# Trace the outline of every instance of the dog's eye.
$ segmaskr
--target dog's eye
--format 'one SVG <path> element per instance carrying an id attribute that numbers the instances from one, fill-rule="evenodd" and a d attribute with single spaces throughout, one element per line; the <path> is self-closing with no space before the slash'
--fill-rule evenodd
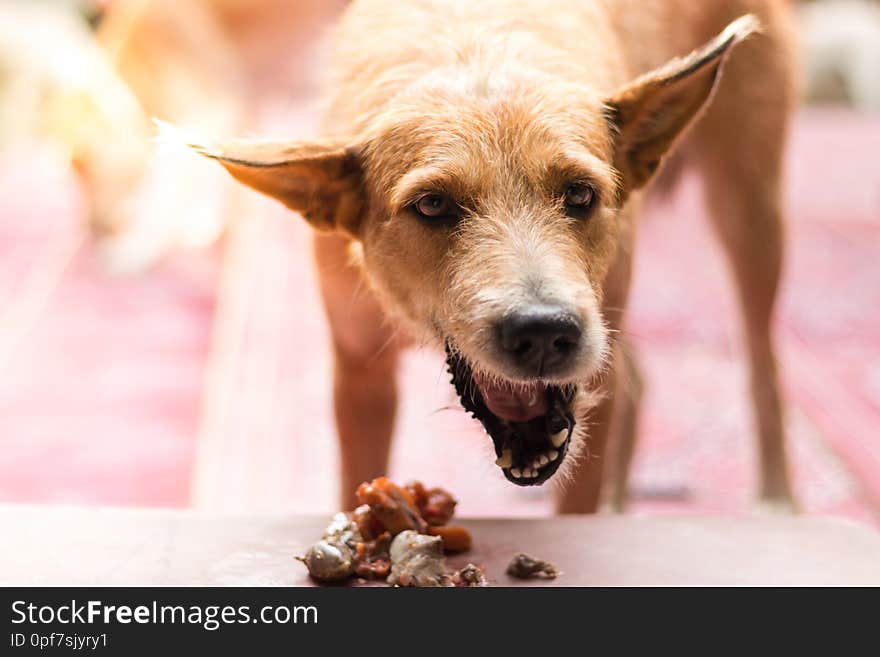
<path id="1" fill-rule="evenodd" d="M 426 194 L 417 200 L 412 207 L 419 216 L 428 220 L 436 220 L 452 218 L 457 215 L 457 207 L 453 201 L 447 196 L 442 194 Z"/>
<path id="2" fill-rule="evenodd" d="M 566 210 L 569 214 L 581 216 L 593 207 L 596 196 L 594 189 L 587 184 L 576 183 L 569 186 L 565 192 L 564 201 Z"/>

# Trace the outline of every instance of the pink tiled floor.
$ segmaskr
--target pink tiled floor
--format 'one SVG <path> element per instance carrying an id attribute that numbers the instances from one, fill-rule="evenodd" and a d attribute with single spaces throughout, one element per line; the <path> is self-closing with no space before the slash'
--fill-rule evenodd
<path id="1" fill-rule="evenodd" d="M 45 155 L 30 155 L 0 169 L 0 501 L 187 506 L 213 316 L 218 263 L 212 252 L 174 258 L 151 274 L 131 279 L 109 279 L 97 270 L 75 229 L 81 202 L 66 175 Z M 880 118 L 811 110 L 799 117 L 793 140 L 789 181 L 790 249 L 779 324 L 796 488 L 807 511 L 876 520 L 880 505 L 880 313 L 880 169 L 873 158 L 880 149 Z M 671 203 L 653 208 L 642 229 L 629 333 L 643 361 L 649 386 L 632 484 L 638 513 L 746 510 L 754 483 L 753 448 L 733 300 L 722 259 L 701 217 L 697 180 L 687 179 Z M 226 458 L 212 464 L 217 506 L 240 509 L 330 510 L 334 505 L 336 455 L 330 411 L 327 339 L 314 285 L 305 226 L 270 204 L 254 197 L 250 201 L 262 216 L 257 251 L 244 281 L 246 322 L 229 363 L 225 402 L 213 435 Z M 454 402 L 439 356 L 418 352 L 407 357 L 400 386 L 404 394 L 390 474 L 444 483 L 459 494 L 462 514 L 538 515 L 550 511 L 548 491 L 514 489 L 501 479 L 488 456 L 488 440 L 457 410 L 441 410 Z M 43 304 L 22 309 L 15 306 L 40 259 L 65 263 L 57 287 L 50 287 Z"/>

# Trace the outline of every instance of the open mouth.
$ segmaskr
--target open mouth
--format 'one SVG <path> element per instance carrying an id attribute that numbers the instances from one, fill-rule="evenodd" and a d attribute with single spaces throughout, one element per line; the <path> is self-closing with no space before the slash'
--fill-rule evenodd
<path id="1" fill-rule="evenodd" d="M 465 360 L 446 344 L 447 362 L 453 384 L 464 408 L 480 421 L 493 441 L 499 467 L 510 482 L 522 486 L 533 486 L 542 484 L 552 477 L 565 459 L 575 424 L 571 406 L 576 390 L 575 386 L 557 386 L 540 383 L 509 383 L 496 381 L 475 373 Z"/>

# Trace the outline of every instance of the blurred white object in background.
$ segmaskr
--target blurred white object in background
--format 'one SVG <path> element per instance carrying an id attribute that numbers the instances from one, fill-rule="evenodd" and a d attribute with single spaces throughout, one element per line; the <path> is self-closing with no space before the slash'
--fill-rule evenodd
<path id="1" fill-rule="evenodd" d="M 0 144 L 49 139 L 83 176 L 92 205 L 92 214 L 99 218 L 115 215 L 123 196 L 130 192 L 141 176 L 149 149 L 150 124 L 137 98 L 119 78 L 94 38 L 89 25 L 72 3 L 55 3 L 24 0 L 4 0 L 0 5 Z"/>
<path id="2" fill-rule="evenodd" d="M 188 151 L 158 148 L 150 116 L 154 114 L 199 128 L 202 133 L 222 135 L 235 132 L 239 111 L 235 98 L 235 62 L 202 5 L 144 0 L 117 0 L 97 35 L 86 20 L 87 2 L 38 0 L 0 0 L 0 147 L 37 142 L 51 143 L 78 175 L 90 204 L 85 223 L 101 263 L 111 273 L 135 273 L 149 268 L 167 254 L 179 249 L 204 247 L 219 239 L 229 217 L 224 208 L 231 185 L 224 174 Z M 174 7 L 167 16 L 159 10 Z"/>
<path id="3" fill-rule="evenodd" d="M 806 97 L 813 102 L 846 102 L 861 110 L 880 111 L 880 3 L 875 0 L 820 0 L 801 4 L 799 8 L 806 75 Z"/>

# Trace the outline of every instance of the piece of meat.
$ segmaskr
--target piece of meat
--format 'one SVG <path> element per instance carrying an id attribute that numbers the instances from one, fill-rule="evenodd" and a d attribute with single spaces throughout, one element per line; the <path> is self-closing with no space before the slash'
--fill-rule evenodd
<path id="1" fill-rule="evenodd" d="M 321 540 L 311 547 L 303 557 L 296 557 L 305 564 L 311 577 L 320 582 L 335 582 L 349 578 L 354 574 L 356 566 L 354 551 L 345 543 L 331 540 Z"/>
<path id="2" fill-rule="evenodd" d="M 368 505 L 364 504 L 355 509 L 351 515 L 352 522 L 356 524 L 364 540 L 369 541 L 374 539 L 381 535 L 385 530 L 381 522 L 377 519 Z"/>
<path id="3" fill-rule="evenodd" d="M 551 563 L 536 559 L 523 553 L 519 553 L 513 558 L 506 570 L 507 574 L 515 578 L 524 579 L 536 578 L 553 579 L 559 574 L 555 566 Z"/>
<path id="4" fill-rule="evenodd" d="M 426 492 L 426 500 L 423 506 L 419 507 L 422 516 L 429 525 L 434 526 L 439 526 L 446 525 L 452 518 L 454 514 L 457 501 L 452 495 L 443 489 L 439 488 L 432 488 Z"/>
<path id="5" fill-rule="evenodd" d="M 423 484 L 419 481 L 409 481 L 404 486 L 411 496 L 420 512 L 427 502 L 427 492 Z"/>
<path id="6" fill-rule="evenodd" d="M 441 488 L 426 489 L 422 483 L 417 481 L 406 483 L 405 487 L 412 497 L 421 515 L 429 526 L 441 526 L 447 524 L 453 516 L 457 501 L 449 492 Z"/>
<path id="7" fill-rule="evenodd" d="M 390 547 L 391 571 L 387 581 L 392 585 L 420 587 L 437 587 L 450 585 L 450 578 L 447 573 L 443 553 L 441 538 L 419 534 L 412 530 L 406 530 L 395 537 Z"/>
<path id="8" fill-rule="evenodd" d="M 374 540 L 360 542 L 356 545 L 355 554 L 356 561 L 355 574 L 366 579 L 383 579 L 390 573 L 390 546 L 392 538 L 389 532 L 384 532 Z"/>
<path id="9" fill-rule="evenodd" d="M 340 512 L 333 516 L 330 523 L 325 529 L 322 538 L 327 539 L 335 539 L 344 542 L 353 548 L 357 542 L 364 540 L 357 524 L 346 513 Z"/>
<path id="10" fill-rule="evenodd" d="M 354 575 L 358 577 L 369 580 L 381 580 L 387 578 L 390 572 L 391 564 L 389 560 L 376 560 L 369 562 L 358 562 L 355 568 Z"/>
<path id="11" fill-rule="evenodd" d="M 416 503 L 409 491 L 393 483 L 385 477 L 380 477 L 369 483 L 365 482 L 359 486 L 356 493 L 359 503 L 368 505 L 374 516 L 391 535 L 396 535 L 406 530 L 413 530 L 422 533 L 427 529 L 427 524 L 419 513 Z"/>
<path id="12" fill-rule="evenodd" d="M 466 566 L 452 575 L 452 584 L 456 587 L 488 587 L 489 585 L 485 573 L 483 569 L 473 564 L 467 564 Z"/>
<path id="13" fill-rule="evenodd" d="M 329 582 L 344 580 L 353 575 L 357 566 L 356 547 L 363 539 L 357 525 L 344 513 L 337 513 L 325 530 L 322 540 L 311 546 L 304 556 L 296 558 L 305 564 L 311 577 L 318 581 Z"/>
<path id="14" fill-rule="evenodd" d="M 426 529 L 428 534 L 434 536 L 439 536 L 443 541 L 443 547 L 446 552 L 461 552 L 469 550 L 472 545 L 472 539 L 468 530 L 461 526 L 430 526 Z"/>

